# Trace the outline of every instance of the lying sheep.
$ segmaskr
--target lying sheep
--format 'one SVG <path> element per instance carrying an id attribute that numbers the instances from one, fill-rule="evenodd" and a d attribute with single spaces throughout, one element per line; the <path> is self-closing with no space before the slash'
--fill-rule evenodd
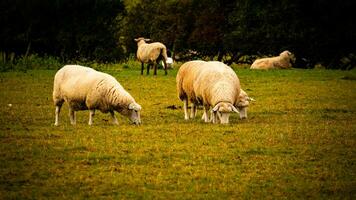
<path id="1" fill-rule="evenodd" d="M 167 62 L 166 64 L 167 56 L 167 50 L 165 45 L 159 42 L 156 42 L 148 44 L 146 42 L 150 41 L 150 39 L 146 39 L 142 37 L 135 39 L 136 42 L 138 47 L 137 52 L 137 57 L 138 59 L 141 63 L 141 75 L 143 75 L 144 65 L 144 63 L 148 63 L 147 68 L 147 76 L 149 73 L 150 64 L 154 66 L 154 75 L 157 75 L 157 66 L 160 60 L 162 60 L 165 71 L 165 75 L 167 75 Z"/>
<path id="2" fill-rule="evenodd" d="M 183 64 L 178 71 L 176 79 L 178 96 L 184 103 L 184 107 L 185 119 L 189 119 L 188 112 L 187 110 L 189 101 L 193 103 L 191 117 L 194 117 L 196 113 L 196 105 L 203 105 L 204 111 L 204 121 L 209 123 L 208 110 L 212 107 L 212 122 L 217 124 L 218 118 L 222 124 L 229 123 L 229 116 L 231 112 L 238 112 L 234 105 L 238 100 L 238 96 L 240 92 L 240 82 L 235 72 L 229 67 L 221 62 L 213 61 L 208 62 L 202 61 L 191 61 Z"/>
<path id="3" fill-rule="evenodd" d="M 251 69 L 284 69 L 291 68 L 294 62 L 295 62 L 295 58 L 293 54 L 291 52 L 287 51 L 283 51 L 279 56 L 268 58 L 263 58 L 255 60 L 251 66 Z"/>
<path id="4" fill-rule="evenodd" d="M 134 98 L 125 90 L 115 78 L 105 73 L 99 72 L 90 68 L 77 65 L 66 65 L 57 72 L 54 79 L 53 96 L 53 100 L 56 107 L 55 114 L 55 125 L 57 126 L 59 122 L 59 114 L 63 103 L 67 102 L 69 106 L 71 124 L 76 124 L 75 111 L 84 110 L 90 110 L 88 125 L 92 125 L 96 108 L 97 109 L 104 113 L 110 112 L 113 122 L 113 123 L 118 124 L 117 119 L 114 114 L 114 110 L 128 117 L 135 124 L 141 124 L 140 115 L 141 106 L 135 102 Z"/>

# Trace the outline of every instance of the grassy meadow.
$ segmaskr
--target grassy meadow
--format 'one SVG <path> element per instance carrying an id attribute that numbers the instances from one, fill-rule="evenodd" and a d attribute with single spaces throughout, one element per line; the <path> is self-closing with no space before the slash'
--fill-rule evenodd
<path id="1" fill-rule="evenodd" d="M 73 126 L 69 124 L 68 105 L 64 104 L 60 117 L 60 126 L 54 127 L 54 107 L 52 101 L 52 87 L 55 70 L 32 70 L 25 72 L 0 72 L 0 199 L 183 199 L 356 199 L 356 71 L 322 70 L 307 70 L 297 69 L 287 70 L 253 71 L 243 68 L 234 68 L 240 79 L 242 88 L 257 101 L 251 103 L 247 120 L 239 120 L 237 113 L 231 117 L 229 125 L 207 124 L 199 120 L 203 110 L 198 110 L 198 118 L 185 122 L 182 105 L 176 95 L 175 76 L 178 70 L 170 70 L 167 77 L 161 69 L 157 76 L 141 76 L 138 63 L 136 67 L 117 65 L 101 69 L 117 78 L 143 108 L 141 116 L 142 126 L 132 126 L 126 118 L 119 116 L 119 126 L 112 125 L 109 114 L 97 113 L 94 118 L 94 126 L 87 126 L 89 111 L 77 112 L 77 125 Z"/>

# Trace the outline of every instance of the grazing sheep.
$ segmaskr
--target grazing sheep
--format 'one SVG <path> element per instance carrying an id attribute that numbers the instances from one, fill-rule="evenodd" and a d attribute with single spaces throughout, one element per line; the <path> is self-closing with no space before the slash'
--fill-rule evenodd
<path id="1" fill-rule="evenodd" d="M 89 110 L 90 112 L 88 125 L 92 125 L 93 121 L 92 119 L 97 109 L 104 113 L 110 112 L 112 118 L 114 123 L 119 124 L 114 114 L 114 110 L 128 117 L 135 124 L 141 124 L 140 115 L 141 106 L 135 102 L 134 98 L 125 90 L 115 78 L 110 75 L 95 70 L 90 68 L 77 65 L 66 65 L 57 72 L 54 79 L 53 96 L 53 100 L 56 107 L 55 114 L 55 125 L 57 126 L 59 122 L 59 114 L 63 103 L 68 102 L 70 113 L 70 120 L 73 125 L 76 123 L 75 115 L 75 111 L 84 110 Z"/>
<path id="2" fill-rule="evenodd" d="M 191 113 L 191 117 L 194 117 L 196 113 L 196 107 L 199 105 L 203 105 L 204 111 L 204 121 L 209 123 L 208 114 L 208 110 L 212 107 L 212 122 L 217 124 L 218 118 L 222 124 L 229 123 L 229 116 L 231 112 L 238 112 L 234 105 L 238 100 L 238 96 L 240 92 L 240 85 L 239 80 L 235 72 L 228 66 L 220 62 L 214 61 L 207 62 L 203 61 L 191 61 L 183 64 L 178 71 L 176 79 L 178 96 L 184 103 L 185 120 L 189 119 L 187 108 L 189 100 L 193 104 Z"/>
<path id="3" fill-rule="evenodd" d="M 256 59 L 251 66 L 251 69 L 284 69 L 291 68 L 293 63 L 295 62 L 295 58 L 293 54 L 291 52 L 287 51 L 283 51 L 280 55 L 275 57 L 267 58 Z"/>
<path id="4" fill-rule="evenodd" d="M 148 63 L 147 68 L 147 76 L 149 73 L 150 64 L 154 66 L 154 75 L 157 75 L 157 66 L 160 60 L 162 60 L 164 65 L 165 73 L 166 76 L 167 74 L 167 66 L 166 62 L 167 58 L 167 50 L 165 45 L 159 42 L 156 42 L 148 44 L 146 42 L 150 41 L 150 39 L 146 39 L 142 37 L 135 39 L 136 42 L 138 47 L 137 52 L 137 57 L 138 59 L 141 63 L 141 75 L 143 75 L 144 65 L 144 63 Z"/>

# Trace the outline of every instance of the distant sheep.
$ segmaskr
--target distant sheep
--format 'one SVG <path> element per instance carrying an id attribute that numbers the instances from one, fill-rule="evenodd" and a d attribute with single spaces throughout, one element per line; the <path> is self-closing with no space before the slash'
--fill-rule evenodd
<path id="1" fill-rule="evenodd" d="M 84 110 L 89 110 L 90 112 L 88 125 L 92 125 L 96 108 L 97 109 L 104 113 L 110 112 L 113 122 L 113 123 L 118 124 L 117 119 L 114 114 L 114 110 L 128 117 L 135 124 L 141 124 L 140 115 L 141 106 L 135 102 L 134 98 L 125 90 L 115 78 L 110 75 L 95 70 L 90 68 L 77 65 L 66 65 L 57 72 L 54 79 L 53 96 L 54 105 L 56 106 L 55 115 L 55 125 L 59 125 L 59 114 L 63 103 L 67 102 L 69 106 L 71 124 L 76 124 L 75 111 Z"/>
<path id="2" fill-rule="evenodd" d="M 222 124 L 229 123 L 229 116 L 231 112 L 238 112 L 234 105 L 238 100 L 238 96 L 240 92 L 240 82 L 235 72 L 228 66 L 220 62 L 212 61 L 208 62 L 202 61 L 190 61 L 183 64 L 178 71 L 176 79 L 178 96 L 184 103 L 185 120 L 189 119 L 188 112 L 187 110 L 189 101 L 193 103 L 191 114 L 191 117 L 195 117 L 197 105 L 203 105 L 204 111 L 204 121 L 209 123 L 208 112 L 211 106 L 212 108 L 212 119 L 213 123 L 217 123 L 219 119 Z"/>
<path id="3" fill-rule="evenodd" d="M 293 54 L 291 52 L 287 51 L 283 51 L 279 56 L 267 58 L 263 58 L 255 60 L 251 66 L 251 69 L 284 69 L 291 68 L 293 63 L 295 62 L 295 58 Z"/>
<path id="4" fill-rule="evenodd" d="M 162 60 L 165 71 L 165 75 L 167 75 L 167 62 L 166 64 L 167 58 L 167 50 L 165 45 L 159 42 L 156 42 L 148 44 L 146 42 L 150 41 L 150 39 L 146 39 L 142 37 L 136 39 L 138 50 L 137 48 L 137 58 L 141 63 L 141 75 L 143 75 L 144 65 L 144 63 L 147 63 L 147 74 L 148 76 L 149 72 L 150 65 L 153 65 L 154 69 L 154 75 L 157 75 L 157 66 L 160 60 Z"/>

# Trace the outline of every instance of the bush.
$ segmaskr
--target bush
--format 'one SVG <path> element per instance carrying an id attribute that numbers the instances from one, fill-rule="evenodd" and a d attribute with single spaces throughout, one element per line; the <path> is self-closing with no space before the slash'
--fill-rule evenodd
<path id="1" fill-rule="evenodd" d="M 51 56 L 44 56 L 42 57 L 36 54 L 32 54 L 28 56 L 20 56 L 16 59 L 15 53 L 12 53 L 0 52 L 0 71 L 7 71 L 12 70 L 21 71 L 25 71 L 33 69 L 58 69 L 63 65 L 60 61 L 59 58 Z"/>

